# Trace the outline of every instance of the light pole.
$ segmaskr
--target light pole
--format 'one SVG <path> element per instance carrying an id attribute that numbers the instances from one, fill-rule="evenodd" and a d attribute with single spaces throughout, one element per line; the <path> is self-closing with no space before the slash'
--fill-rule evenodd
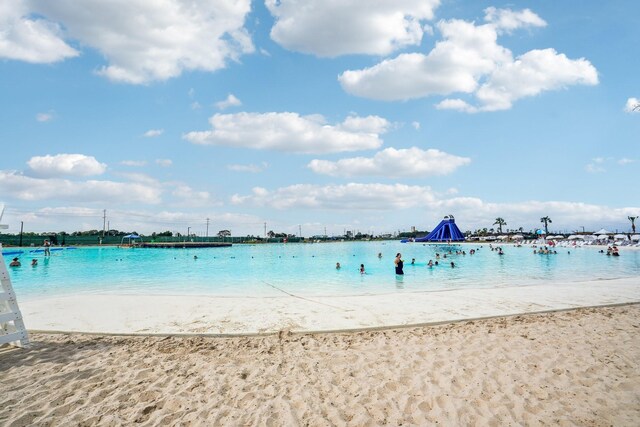
<path id="1" fill-rule="evenodd" d="M 188 227 L 187 236 L 187 240 L 190 240 L 190 227 Z"/>

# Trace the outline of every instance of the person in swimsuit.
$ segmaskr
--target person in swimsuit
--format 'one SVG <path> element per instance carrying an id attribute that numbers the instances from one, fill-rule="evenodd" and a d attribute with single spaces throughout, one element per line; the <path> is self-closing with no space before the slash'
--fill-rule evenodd
<path id="1" fill-rule="evenodd" d="M 402 275 L 404 274 L 403 269 L 403 261 L 401 258 L 401 253 L 398 253 L 394 261 L 395 267 L 395 273 L 398 275 Z"/>

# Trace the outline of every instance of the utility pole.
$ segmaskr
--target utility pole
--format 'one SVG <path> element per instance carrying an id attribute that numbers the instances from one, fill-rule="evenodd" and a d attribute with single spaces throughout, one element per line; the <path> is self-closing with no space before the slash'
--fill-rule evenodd
<path id="1" fill-rule="evenodd" d="M 209 224 L 210 218 L 206 218 L 206 235 L 208 241 L 208 234 Z"/>
<path id="2" fill-rule="evenodd" d="M 103 231 L 102 236 L 104 239 L 105 234 L 106 222 L 106 209 L 104 209 L 103 212 Z"/>
<path id="3" fill-rule="evenodd" d="M 265 221 L 264 223 L 264 235 L 265 239 L 267 237 L 267 233 L 266 228 L 267 226 Z"/>
<path id="4" fill-rule="evenodd" d="M 23 242 L 23 221 L 21 221 L 21 226 L 19 242 L 19 246 L 21 247 Z"/>
<path id="5" fill-rule="evenodd" d="M 301 225 L 299 225 L 299 236 L 301 239 Z"/>

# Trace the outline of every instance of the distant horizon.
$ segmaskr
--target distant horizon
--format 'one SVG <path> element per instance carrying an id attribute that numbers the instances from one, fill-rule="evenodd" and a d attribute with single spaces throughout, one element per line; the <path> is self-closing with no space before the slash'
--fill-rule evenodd
<path id="1" fill-rule="evenodd" d="M 173 0 L 156 3 L 139 0 L 120 3 L 85 0 L 54 2 L 15 0 L 0 9 L 0 66 L 1 114 L 0 201 L 7 204 L 2 222 L 15 234 L 22 224 L 30 231 L 103 229 L 103 221 L 114 229 L 181 232 L 229 229 L 234 235 L 261 235 L 267 229 L 294 235 L 338 235 L 346 230 L 378 235 L 435 227 L 445 215 L 454 214 L 461 230 L 490 229 L 498 216 L 506 221 L 506 228 L 538 230 L 541 216 L 553 218 L 549 228 L 565 234 L 584 229 L 632 230 L 627 217 L 640 215 L 640 92 L 637 79 L 640 1 L 601 2 L 431 0 L 382 1 L 364 6 L 359 1 L 285 0 L 214 0 L 202 3 Z"/>

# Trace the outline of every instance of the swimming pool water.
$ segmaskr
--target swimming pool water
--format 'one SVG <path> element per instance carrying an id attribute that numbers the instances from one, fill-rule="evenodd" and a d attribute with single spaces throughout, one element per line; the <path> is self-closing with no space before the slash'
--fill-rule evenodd
<path id="1" fill-rule="evenodd" d="M 92 247 L 55 251 L 47 258 L 40 252 L 29 253 L 34 248 L 23 248 L 20 268 L 8 268 L 15 291 L 20 299 L 35 299 L 72 294 L 95 293 L 242 296 L 282 295 L 281 291 L 299 295 L 355 295 L 468 288 L 484 288 L 529 285 L 540 283 L 609 279 L 640 276 L 640 251 L 621 249 L 621 257 L 606 256 L 593 247 L 577 248 L 557 248 L 557 254 L 533 255 L 533 248 L 503 245 L 505 255 L 500 256 L 486 244 L 438 245 L 416 243 L 404 244 L 395 241 L 377 242 L 342 242 L 311 244 L 283 244 L 237 245 L 225 248 L 158 249 L 103 247 Z M 393 262 L 396 252 L 401 252 L 405 261 L 404 276 L 396 276 Z M 429 259 L 436 261 L 436 252 L 441 254 L 438 267 L 430 268 L 426 265 Z M 366 275 L 359 274 L 360 263 L 365 265 Z M 39 259 L 36 267 L 30 266 L 31 258 Z M 455 255 L 456 250 L 464 250 L 466 255 Z M 471 249 L 478 250 L 473 256 L 468 253 Z M 336 262 L 340 262 L 342 269 L 336 270 Z M 456 268 L 450 268 L 450 261 L 455 262 Z M 412 258 L 416 258 L 416 265 L 410 264 Z M 7 264 L 12 256 L 4 256 Z"/>

